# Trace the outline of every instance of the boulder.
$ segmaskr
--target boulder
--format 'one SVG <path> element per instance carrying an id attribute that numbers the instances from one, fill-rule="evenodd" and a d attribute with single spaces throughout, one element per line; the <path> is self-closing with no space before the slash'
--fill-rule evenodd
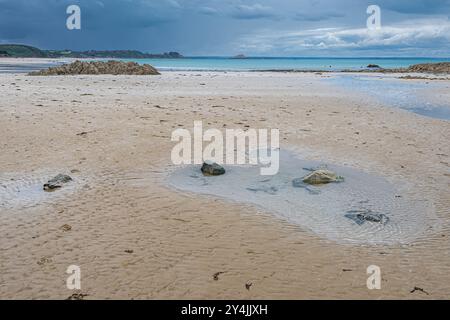
<path id="1" fill-rule="evenodd" d="M 344 181 L 344 178 L 339 176 L 335 173 L 329 170 L 323 169 L 319 169 L 313 171 L 309 174 L 302 178 L 302 181 L 307 184 L 314 185 L 326 184 L 331 183 L 335 183 Z"/>
<path id="2" fill-rule="evenodd" d="M 201 169 L 202 173 L 206 176 L 217 176 L 225 174 L 225 170 L 223 167 L 216 163 L 211 161 L 205 161 L 202 166 Z"/>
<path id="3" fill-rule="evenodd" d="M 50 191 L 61 188 L 63 185 L 73 180 L 72 179 L 70 176 L 62 174 L 58 174 L 58 175 L 51 179 L 45 184 L 44 183 L 43 189 L 46 191 Z"/>

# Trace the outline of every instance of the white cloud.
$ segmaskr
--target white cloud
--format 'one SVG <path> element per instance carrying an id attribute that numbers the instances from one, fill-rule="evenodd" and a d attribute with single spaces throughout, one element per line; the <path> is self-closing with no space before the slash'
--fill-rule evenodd
<path id="1" fill-rule="evenodd" d="M 403 24 L 384 26 L 379 30 L 375 31 L 364 28 L 326 28 L 296 31 L 279 31 L 275 33 L 265 30 L 255 34 L 247 35 L 241 39 L 239 47 L 241 51 L 249 51 L 262 54 L 269 53 L 273 50 L 281 51 L 287 54 L 301 54 L 305 52 L 322 52 L 326 53 L 337 51 L 349 53 L 355 50 L 361 51 L 380 50 L 385 51 L 394 50 L 409 51 L 409 49 L 425 48 L 435 55 L 450 55 L 450 21 L 443 19 L 438 20 L 418 20 Z M 428 55 L 428 51 L 421 54 Z"/>

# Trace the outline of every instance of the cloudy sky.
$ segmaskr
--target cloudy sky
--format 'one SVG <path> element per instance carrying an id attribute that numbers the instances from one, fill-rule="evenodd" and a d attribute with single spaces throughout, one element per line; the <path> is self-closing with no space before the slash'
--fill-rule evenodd
<path id="1" fill-rule="evenodd" d="M 185 55 L 226 55 L 243 54 L 257 56 L 429 56 L 450 57 L 450 0 L 250 0 L 41 0 L 0 0 L 0 43 L 20 43 L 33 45 L 46 49 L 70 49 L 75 50 L 100 49 L 134 49 L 151 52 L 178 51 Z M 81 30 L 66 30 L 66 8 L 73 3 L 81 7 Z M 368 5 L 380 6 L 382 27 L 379 31 L 368 30 L 366 26 Z"/>

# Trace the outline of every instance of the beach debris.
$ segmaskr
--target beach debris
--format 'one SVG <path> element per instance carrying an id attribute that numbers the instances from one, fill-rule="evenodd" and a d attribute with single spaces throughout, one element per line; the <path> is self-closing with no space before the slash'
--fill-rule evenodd
<path id="1" fill-rule="evenodd" d="M 329 170 L 325 169 L 318 169 L 313 171 L 309 174 L 302 178 L 302 181 L 307 184 L 316 185 L 343 182 L 344 178 Z"/>
<path id="2" fill-rule="evenodd" d="M 245 288 L 248 290 L 250 290 L 250 289 L 253 284 L 252 282 L 248 282 L 245 284 Z"/>
<path id="3" fill-rule="evenodd" d="M 130 254 L 134 253 L 134 250 L 133 250 L 128 249 L 123 252 Z"/>
<path id="4" fill-rule="evenodd" d="M 72 228 L 70 225 L 66 224 L 65 224 L 59 228 L 62 229 L 60 230 L 67 232 L 71 230 Z"/>
<path id="5" fill-rule="evenodd" d="M 427 295 L 429 295 L 429 293 L 422 288 L 416 286 L 413 288 L 414 289 L 409 292 L 411 293 L 415 293 L 417 291 L 424 293 Z"/>
<path id="6" fill-rule="evenodd" d="M 225 174 L 225 170 L 223 167 L 216 163 L 208 160 L 206 160 L 203 164 L 201 168 L 201 172 L 206 176 L 217 176 Z"/>
<path id="7" fill-rule="evenodd" d="M 86 136 L 90 133 L 92 133 L 96 131 L 94 130 L 90 131 L 85 131 L 75 134 L 78 136 L 82 136 L 82 137 Z"/>
<path id="8" fill-rule="evenodd" d="M 351 220 L 352 220 L 359 225 L 362 225 L 366 222 L 378 223 L 384 225 L 388 223 L 390 218 L 383 214 L 374 213 L 369 209 L 366 210 L 354 210 L 348 211 L 345 217 Z"/>
<path id="9" fill-rule="evenodd" d="M 50 191 L 61 188 L 63 185 L 73 180 L 72 179 L 70 176 L 62 174 L 58 174 L 58 175 L 51 179 L 45 184 L 44 183 L 43 189 L 46 191 Z"/>
<path id="10" fill-rule="evenodd" d="M 213 280 L 216 281 L 220 280 L 219 279 L 219 275 L 226 273 L 224 272 L 216 272 L 213 276 Z"/>
<path id="11" fill-rule="evenodd" d="M 116 61 L 110 60 L 112 61 L 76 61 L 70 64 L 65 64 L 61 66 L 52 67 L 42 70 L 29 73 L 32 76 L 42 76 L 65 75 L 98 75 L 102 74 L 121 75 L 158 75 L 160 74 L 155 68 L 148 64 L 141 65 L 135 62 L 128 62 Z"/>
<path id="12" fill-rule="evenodd" d="M 51 258 L 47 257 L 43 257 L 36 263 L 41 266 L 43 266 L 44 265 L 52 262 Z"/>
<path id="13" fill-rule="evenodd" d="M 87 296 L 89 295 L 87 294 L 79 293 L 75 293 L 73 294 L 66 299 L 67 300 L 82 300 Z"/>

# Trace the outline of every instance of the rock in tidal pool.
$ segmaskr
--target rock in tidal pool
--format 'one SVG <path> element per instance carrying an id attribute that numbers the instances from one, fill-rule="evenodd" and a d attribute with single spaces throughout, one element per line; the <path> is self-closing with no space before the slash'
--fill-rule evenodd
<path id="1" fill-rule="evenodd" d="M 302 181 L 307 184 L 316 185 L 332 183 L 343 182 L 344 178 L 331 171 L 324 169 L 319 169 L 314 171 L 302 178 Z"/>
<path id="2" fill-rule="evenodd" d="M 72 179 L 70 176 L 62 174 L 58 174 L 58 175 L 51 179 L 45 184 L 44 183 L 43 189 L 46 191 L 50 191 L 61 188 L 63 185 L 73 180 Z"/>
<path id="3" fill-rule="evenodd" d="M 217 176 L 225 174 L 225 170 L 223 167 L 216 163 L 211 161 L 205 161 L 202 166 L 201 169 L 202 173 L 206 176 Z"/>
<path id="4" fill-rule="evenodd" d="M 359 225 L 363 225 L 365 222 L 369 222 L 382 224 L 384 225 L 388 223 L 389 219 L 386 215 L 382 214 L 373 213 L 369 210 L 365 210 L 367 211 L 348 211 L 348 214 L 345 215 L 345 217 L 352 220 Z"/>

